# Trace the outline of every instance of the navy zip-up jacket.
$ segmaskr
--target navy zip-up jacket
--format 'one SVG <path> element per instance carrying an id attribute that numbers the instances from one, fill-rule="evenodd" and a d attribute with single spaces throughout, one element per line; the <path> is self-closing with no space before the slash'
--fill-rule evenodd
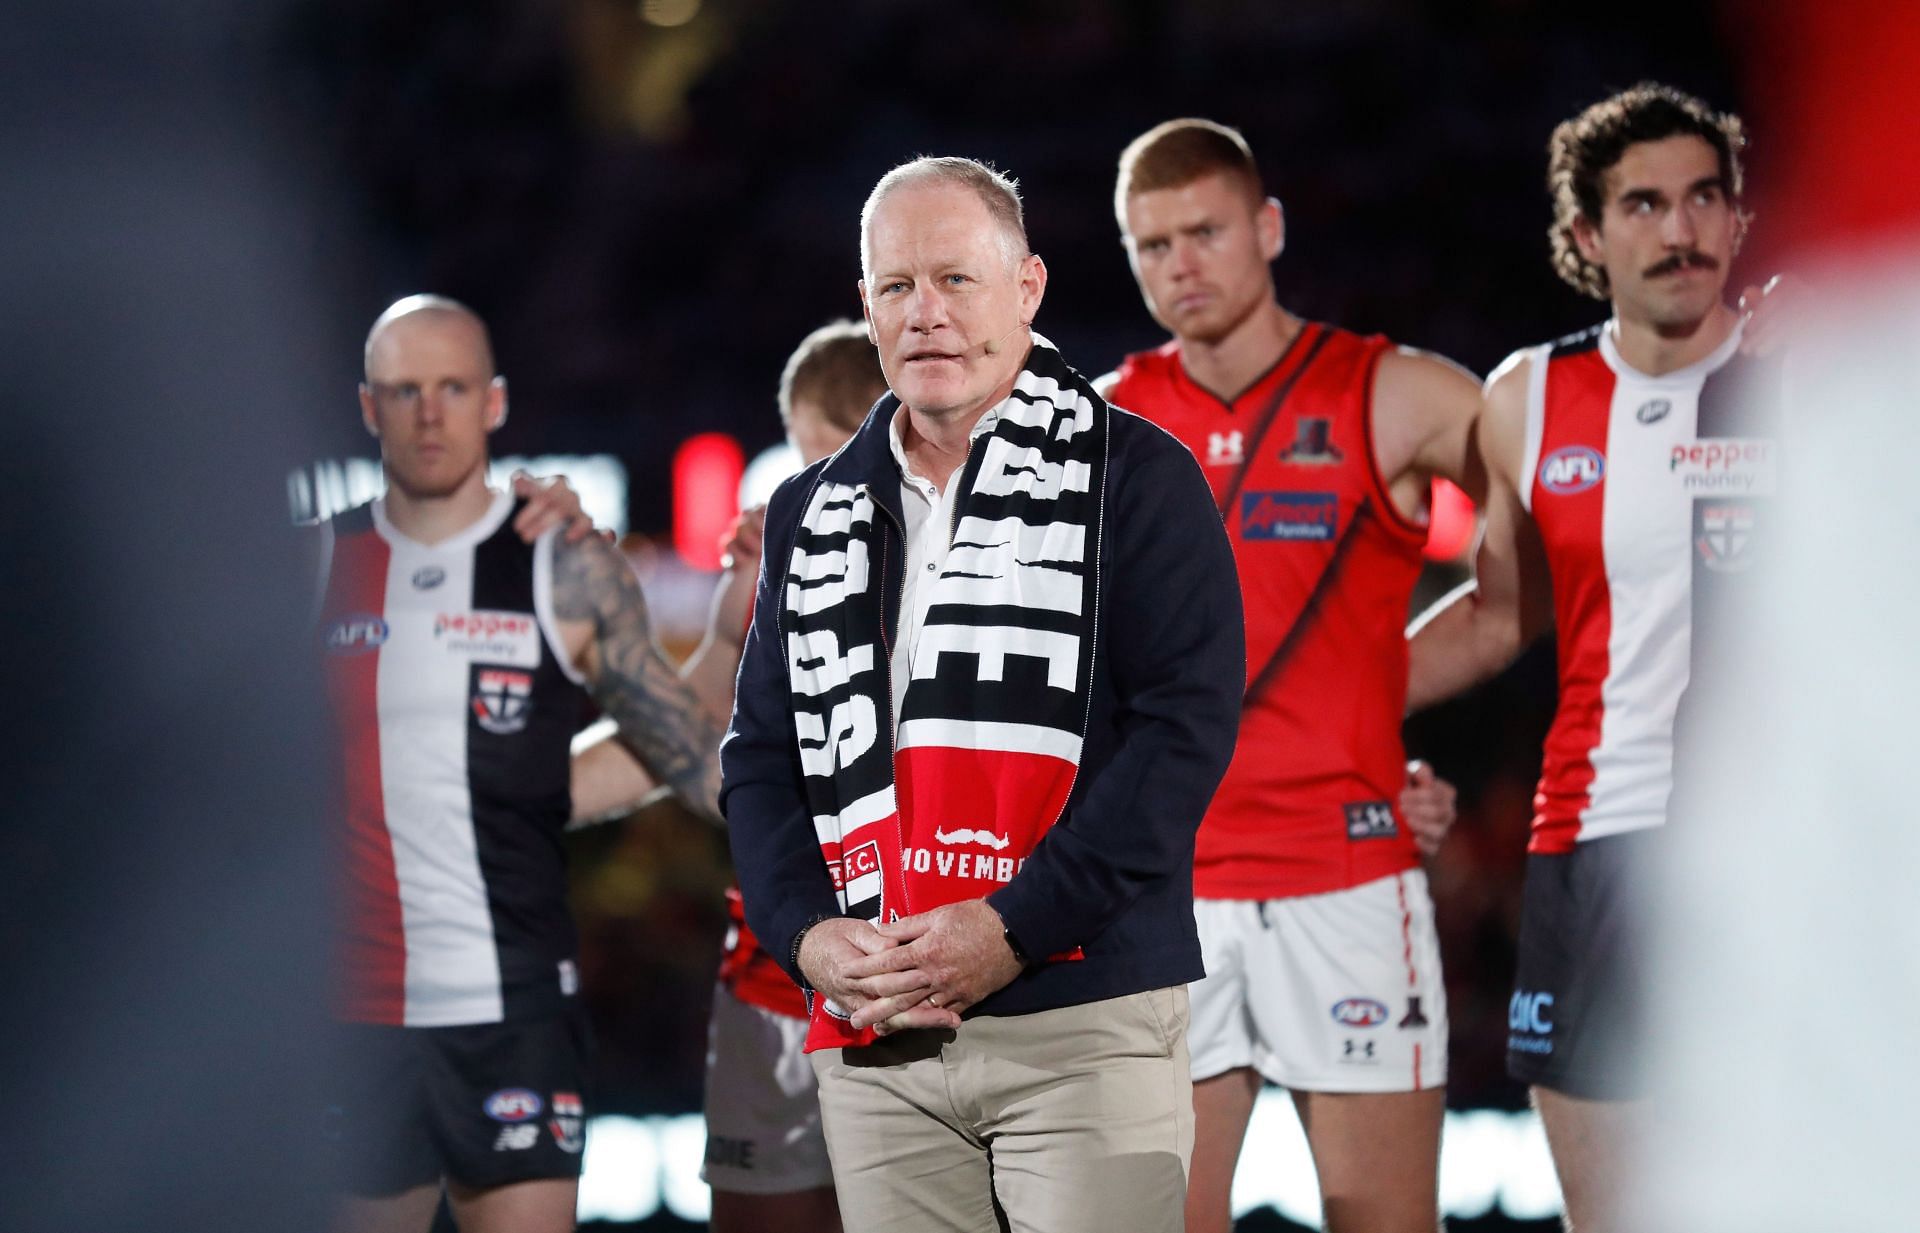
<path id="1" fill-rule="evenodd" d="M 1014 937 L 1033 958 L 1083 950 L 1083 960 L 1035 964 L 967 1013 L 1016 1015 L 1192 982 L 1203 974 L 1192 904 L 1193 837 L 1234 750 L 1245 683 L 1244 622 L 1233 554 L 1206 479 L 1192 455 L 1173 436 L 1135 415 L 1115 409 L 1109 420 L 1106 518 L 1100 554 L 1099 629 L 1090 681 L 1091 706 L 1080 766 L 1064 815 L 1044 836 L 1013 880 L 987 897 Z M 784 648 L 778 630 L 780 590 L 808 495 L 818 479 L 870 486 L 886 528 L 883 578 L 899 579 L 905 567 L 901 477 L 889 447 L 890 422 L 876 411 L 842 450 L 783 483 L 769 502 L 756 604 L 739 671 L 731 728 L 721 748 L 722 802 L 748 923 L 770 954 L 804 987 L 792 960 L 794 940 L 811 920 L 840 912 L 804 795 Z M 880 586 L 889 643 L 898 627 L 899 588 Z"/>

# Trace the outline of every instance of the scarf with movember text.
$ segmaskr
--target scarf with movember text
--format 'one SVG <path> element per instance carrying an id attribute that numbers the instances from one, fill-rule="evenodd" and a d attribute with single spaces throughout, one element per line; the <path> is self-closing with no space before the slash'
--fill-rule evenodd
<path id="1" fill-rule="evenodd" d="M 780 621 L 804 788 L 824 859 L 846 914 L 879 924 L 988 894 L 1010 881 L 1065 808 L 1078 768 L 1088 717 L 1088 686 L 1098 624 L 1098 564 L 1105 500 L 1109 407 L 1052 345 L 1035 334 L 1031 352 L 993 427 L 974 440 L 959 472 L 949 551 L 911 655 L 911 674 L 896 731 L 892 722 L 891 631 L 883 628 L 885 600 L 899 595 L 903 580 L 889 577 L 888 541 L 905 533 L 866 485 L 815 480 L 782 579 Z M 815 997 L 808 1050 L 869 1043 L 874 1035 L 853 1029 L 844 1010 Z M 887 424 L 900 404 L 888 394 L 877 412 Z"/>

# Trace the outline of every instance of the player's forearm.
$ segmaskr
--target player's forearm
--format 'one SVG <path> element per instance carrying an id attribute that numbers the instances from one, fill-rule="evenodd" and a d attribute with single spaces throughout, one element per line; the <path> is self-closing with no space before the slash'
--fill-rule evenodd
<path id="1" fill-rule="evenodd" d="M 571 766 L 572 818 L 569 829 L 615 820 L 632 812 L 659 786 L 640 763 L 634 754 L 610 736 L 586 746 L 573 756 Z"/>
<path id="2" fill-rule="evenodd" d="M 733 692 L 743 646 L 738 638 L 728 638 L 715 629 L 710 629 L 704 639 L 682 666 L 681 675 L 715 725 L 723 731 L 730 720 L 733 704 Z"/>
<path id="3" fill-rule="evenodd" d="M 591 623 L 592 641 L 584 660 L 592 694 L 606 716 L 618 724 L 619 736 L 655 780 L 672 788 L 690 809 L 718 822 L 718 727 L 653 641 L 646 603 L 630 566 L 613 548 L 593 536 L 556 554 L 552 592 L 555 614 L 561 622 Z"/>
<path id="4" fill-rule="evenodd" d="M 619 724 L 620 739 L 638 754 L 646 772 L 670 788 L 695 812 L 715 823 L 720 822 L 717 750 L 721 735 L 694 694 L 669 668 L 665 670 L 666 680 L 655 679 L 643 685 L 618 672 L 594 694 L 605 712 Z"/>
<path id="5" fill-rule="evenodd" d="M 1524 644 L 1518 614 L 1488 600 L 1471 580 L 1441 599 L 1418 618 L 1409 629 L 1409 665 L 1407 712 L 1413 712 L 1449 699 L 1498 674 L 1518 655 Z"/>

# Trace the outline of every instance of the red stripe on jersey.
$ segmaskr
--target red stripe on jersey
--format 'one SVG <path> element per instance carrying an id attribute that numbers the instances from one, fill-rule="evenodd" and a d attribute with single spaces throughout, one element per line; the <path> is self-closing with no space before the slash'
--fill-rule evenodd
<path id="1" fill-rule="evenodd" d="M 377 643 L 369 650 L 342 652 L 330 646 L 331 668 L 328 677 L 345 780 L 344 877 L 340 960 L 349 976 L 341 994 L 341 1016 L 349 1021 L 396 1024 L 405 1022 L 406 945 L 392 842 L 386 820 L 378 720 L 378 668 L 383 651 Z M 383 619 L 390 552 L 379 535 L 370 530 L 340 538 L 336 543 L 322 628 L 330 631 L 339 621 L 366 616 Z"/>
<path id="2" fill-rule="evenodd" d="M 1554 721 L 1546 740 L 1529 852 L 1565 853 L 1575 846 L 1594 776 L 1592 754 L 1601 742 L 1603 707 L 1602 689 L 1609 676 L 1612 615 L 1603 529 L 1609 420 L 1616 378 L 1597 348 L 1548 359 L 1539 463 L 1529 482 L 1531 508 L 1550 562 L 1558 644 L 1560 697 Z M 1588 482 L 1584 469 L 1599 458 L 1598 478 Z"/>
<path id="3" fill-rule="evenodd" d="M 1413 956 L 1414 946 L 1411 933 L 1412 919 L 1406 892 L 1406 880 L 1403 874 L 1396 878 L 1396 891 L 1401 917 L 1403 956 L 1408 983 L 1410 1016 L 1412 991 L 1417 988 L 1418 975 Z M 1416 1041 L 1413 1046 L 1412 1091 L 1422 1090 L 1421 1045 Z"/>
<path id="4" fill-rule="evenodd" d="M 1411 930 L 1411 911 L 1406 895 L 1405 874 L 1396 877 L 1396 891 L 1401 918 L 1403 949 L 1403 962 L 1405 966 L 1409 993 L 1417 986 L 1417 970 L 1414 963 Z"/>

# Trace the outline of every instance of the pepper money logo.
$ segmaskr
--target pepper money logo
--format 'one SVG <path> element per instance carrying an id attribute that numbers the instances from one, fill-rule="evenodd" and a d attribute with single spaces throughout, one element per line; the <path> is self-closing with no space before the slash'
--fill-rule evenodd
<path id="1" fill-rule="evenodd" d="M 1689 493 L 1734 496 L 1771 496 L 1775 486 L 1775 443 L 1769 439 L 1717 438 L 1676 443 L 1672 448 L 1669 460 L 1669 471 L 1680 477 L 1682 487 Z"/>

